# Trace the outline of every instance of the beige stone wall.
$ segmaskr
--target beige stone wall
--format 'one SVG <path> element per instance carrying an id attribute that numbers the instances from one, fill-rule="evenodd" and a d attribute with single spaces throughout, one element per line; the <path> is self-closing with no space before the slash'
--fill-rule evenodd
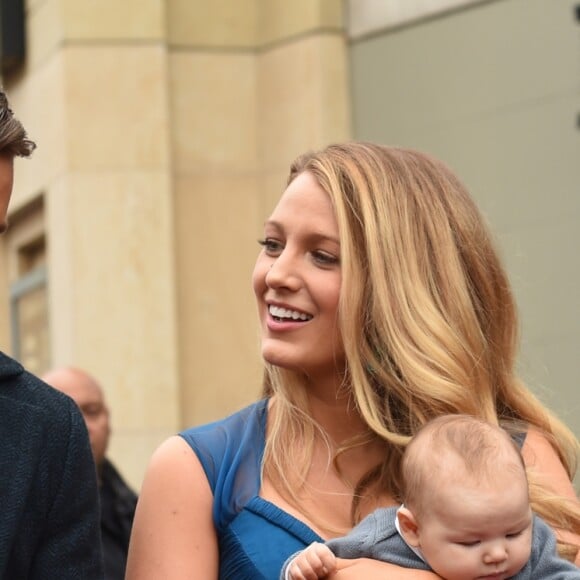
<path id="1" fill-rule="evenodd" d="M 38 195 L 45 196 L 48 257 L 52 364 L 73 364 L 89 370 L 103 383 L 112 412 L 114 433 L 110 455 L 137 488 L 153 447 L 179 427 L 179 393 L 174 263 L 173 197 L 171 168 L 164 7 L 163 2 L 108 2 L 37 0 L 27 5 L 28 57 L 24 72 L 4 81 L 15 110 L 39 146 L 32 160 L 18 162 L 12 211 L 16 211 Z"/>
<path id="2" fill-rule="evenodd" d="M 290 161 L 304 150 L 350 136 L 346 49 L 341 0 L 302 0 L 290 3 L 282 0 L 100 0 L 29 0 L 27 6 L 28 57 L 24 71 L 3 82 L 15 109 L 39 147 L 32 160 L 18 160 L 12 213 L 43 194 L 48 255 L 52 355 L 54 365 L 71 363 L 87 369 L 102 381 L 111 407 L 114 432 L 110 454 L 132 484 L 138 488 L 150 453 L 164 438 L 183 427 L 217 418 L 256 398 L 260 391 L 259 337 L 250 279 L 262 222 L 280 194 Z M 0 273 L 7 282 L 3 242 L 0 254 Z M 0 334 L 4 351 L 10 339 L 4 326 Z M 3 305 L 7 297 L 6 282 L 0 290 Z"/>
<path id="3" fill-rule="evenodd" d="M 171 2 L 168 23 L 171 45 L 170 74 L 176 222 L 178 298 L 180 316 L 179 349 L 181 363 L 183 424 L 188 425 L 215 419 L 255 399 L 260 391 L 261 370 L 257 322 L 250 280 L 263 220 L 281 192 L 289 162 L 301 151 L 349 135 L 345 49 L 340 2 L 304 2 L 263 1 L 227 2 Z"/>
<path id="4" fill-rule="evenodd" d="M 348 17 L 346 25 L 350 39 L 378 33 L 387 29 L 410 24 L 418 20 L 435 17 L 441 17 L 447 13 L 494 0 L 346 0 L 345 6 Z"/>

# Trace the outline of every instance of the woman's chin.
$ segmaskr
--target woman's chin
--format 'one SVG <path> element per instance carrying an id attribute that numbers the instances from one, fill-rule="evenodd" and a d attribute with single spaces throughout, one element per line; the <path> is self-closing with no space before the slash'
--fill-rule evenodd
<path id="1" fill-rule="evenodd" d="M 265 362 L 275 366 L 290 370 L 295 367 L 291 358 L 287 353 L 283 353 L 279 348 L 272 348 L 267 345 L 262 345 L 262 357 Z"/>
<path id="2" fill-rule="evenodd" d="M 268 354 L 263 353 L 262 356 L 263 360 L 271 365 L 282 368 L 287 369 L 291 369 L 293 365 L 289 365 L 288 361 L 287 361 L 282 357 L 274 355 L 268 353 Z"/>

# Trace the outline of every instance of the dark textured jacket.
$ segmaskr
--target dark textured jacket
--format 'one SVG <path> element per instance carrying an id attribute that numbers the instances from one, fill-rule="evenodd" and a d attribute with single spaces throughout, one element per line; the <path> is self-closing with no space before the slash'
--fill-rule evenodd
<path id="1" fill-rule="evenodd" d="M 24 370 L 21 365 L 0 352 L 0 579 L 5 580 L 94 580 L 102 580 L 103 566 L 99 522 L 99 506 L 96 474 L 84 420 L 72 399 L 55 390 Z"/>
<path id="2" fill-rule="evenodd" d="M 105 459 L 102 466 L 100 495 L 101 501 L 101 526 L 104 556 L 106 580 L 124 580 L 125 572 L 130 535 L 137 501 L 137 495 L 125 482 L 110 461 Z"/>

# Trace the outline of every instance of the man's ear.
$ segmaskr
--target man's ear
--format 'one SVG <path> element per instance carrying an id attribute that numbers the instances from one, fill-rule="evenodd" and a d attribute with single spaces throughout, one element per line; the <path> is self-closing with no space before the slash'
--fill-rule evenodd
<path id="1" fill-rule="evenodd" d="M 419 534 L 419 528 L 414 515 L 407 507 L 402 506 L 397 510 L 397 515 L 401 532 L 406 542 L 411 546 L 416 547 L 420 547 Z"/>

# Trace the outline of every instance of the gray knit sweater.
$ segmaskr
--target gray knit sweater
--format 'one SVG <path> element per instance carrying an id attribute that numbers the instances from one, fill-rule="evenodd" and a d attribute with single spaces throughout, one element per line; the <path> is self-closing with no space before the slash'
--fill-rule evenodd
<path id="1" fill-rule="evenodd" d="M 325 543 L 337 557 L 348 559 L 361 558 L 370 558 L 395 564 L 403 567 L 430 571 L 431 569 L 406 543 L 397 531 L 395 524 L 397 507 L 378 509 L 365 518 L 345 536 L 329 540 Z M 580 569 L 573 564 L 559 557 L 556 551 L 556 539 L 550 527 L 538 517 L 534 516 L 533 527 L 532 550 L 530 559 L 521 571 L 513 577 L 513 580 L 580 580 Z M 287 566 L 297 554 L 293 554 L 285 563 L 279 580 L 285 580 Z"/>

